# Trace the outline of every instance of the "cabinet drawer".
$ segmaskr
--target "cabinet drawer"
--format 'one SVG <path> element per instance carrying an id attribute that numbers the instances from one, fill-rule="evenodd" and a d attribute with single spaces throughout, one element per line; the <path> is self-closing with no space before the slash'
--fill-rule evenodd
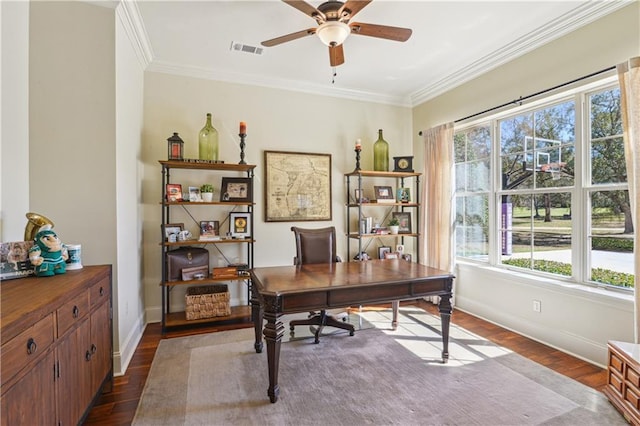
<path id="1" fill-rule="evenodd" d="M 625 377 L 625 381 L 629 382 L 637 388 L 640 388 L 640 374 L 633 368 L 629 365 L 627 365 Z"/>
<path id="2" fill-rule="evenodd" d="M 610 387 L 614 388 L 620 396 L 621 394 L 622 396 L 622 391 L 623 383 L 621 379 L 618 375 L 611 371 L 609 371 L 608 383 Z"/>
<path id="3" fill-rule="evenodd" d="M 54 338 L 54 327 L 53 314 L 50 314 L 45 317 L 3 345 L 1 349 L 1 373 L 3 385 L 17 373 L 30 363 L 37 360 L 53 344 Z"/>
<path id="4" fill-rule="evenodd" d="M 89 310 L 89 291 L 83 291 L 82 293 L 76 296 L 57 310 L 57 337 L 59 338 L 82 319 L 86 316 Z"/>
<path id="5" fill-rule="evenodd" d="M 640 408 L 639 401 L 640 403 L 640 396 L 638 393 L 638 391 L 633 388 L 629 386 L 626 386 L 625 389 L 624 399 L 627 401 L 636 409 Z"/>
<path id="6" fill-rule="evenodd" d="M 108 277 L 105 277 L 97 283 L 92 286 L 89 291 L 90 293 L 90 308 L 92 309 L 97 306 L 101 304 L 105 301 L 109 300 L 110 296 L 110 281 Z"/>
<path id="7" fill-rule="evenodd" d="M 617 354 L 611 351 L 611 348 L 609 351 L 609 367 L 613 369 L 622 374 L 624 362 L 623 361 Z"/>

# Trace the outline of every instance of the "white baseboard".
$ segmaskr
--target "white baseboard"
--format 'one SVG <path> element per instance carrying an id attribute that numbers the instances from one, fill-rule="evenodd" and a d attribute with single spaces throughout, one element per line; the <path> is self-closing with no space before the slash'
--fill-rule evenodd
<path id="1" fill-rule="evenodd" d="M 114 376 L 120 376 L 124 375 L 129 364 L 142 337 L 146 326 L 145 317 L 143 313 L 138 319 L 123 343 L 120 347 L 120 351 L 114 351 L 113 358 Z"/>

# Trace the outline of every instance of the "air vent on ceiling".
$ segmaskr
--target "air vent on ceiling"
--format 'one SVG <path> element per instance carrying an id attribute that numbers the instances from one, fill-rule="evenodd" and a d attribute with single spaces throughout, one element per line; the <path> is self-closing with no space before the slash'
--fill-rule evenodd
<path id="1" fill-rule="evenodd" d="M 230 49 L 233 51 L 237 51 L 254 54 L 259 55 L 263 54 L 263 48 L 244 44 L 236 42 L 232 42 L 231 45 Z"/>

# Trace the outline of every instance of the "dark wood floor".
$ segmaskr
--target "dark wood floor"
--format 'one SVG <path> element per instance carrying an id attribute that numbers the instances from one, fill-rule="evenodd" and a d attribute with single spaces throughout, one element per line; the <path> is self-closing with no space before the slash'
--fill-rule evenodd
<path id="1" fill-rule="evenodd" d="M 607 376 L 605 370 L 542 344 L 462 312 L 455 310 L 452 316 L 453 323 L 543 365 L 600 391 L 606 384 Z M 114 378 L 113 391 L 103 395 L 88 415 L 84 425 L 127 425 L 131 423 L 155 353 L 162 336 L 160 324 L 155 323 L 148 325 L 124 376 Z M 438 309 L 428 302 L 420 301 L 414 304 L 436 315 Z M 165 333 L 164 339 L 195 333 L 193 331 Z M 199 333 L 235 328 L 239 326 L 222 327 L 198 329 Z"/>

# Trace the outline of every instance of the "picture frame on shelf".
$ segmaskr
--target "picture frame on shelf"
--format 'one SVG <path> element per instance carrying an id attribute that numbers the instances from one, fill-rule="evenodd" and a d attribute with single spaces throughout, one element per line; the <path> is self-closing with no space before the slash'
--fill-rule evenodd
<path id="1" fill-rule="evenodd" d="M 410 188 L 404 187 L 400 188 L 397 188 L 396 195 L 397 202 L 402 203 L 409 203 L 411 200 L 411 193 Z"/>
<path id="2" fill-rule="evenodd" d="M 183 201 L 182 190 L 182 185 L 180 184 L 166 184 L 166 200 L 169 202 L 178 202 Z"/>
<path id="3" fill-rule="evenodd" d="M 379 247 L 378 248 L 378 258 L 381 259 L 385 259 L 385 254 L 391 252 L 391 247 L 389 246 L 381 246 Z"/>
<path id="4" fill-rule="evenodd" d="M 398 244 L 396 246 L 396 250 L 395 250 L 401 257 L 404 253 L 404 245 L 400 244 Z"/>
<path id="5" fill-rule="evenodd" d="M 411 212 L 393 212 L 391 217 L 397 218 L 399 222 L 399 228 L 398 233 L 402 234 L 412 233 L 411 226 Z"/>
<path id="6" fill-rule="evenodd" d="M 247 212 L 231 212 L 229 215 L 229 233 L 232 238 L 251 238 L 251 213 Z"/>
<path id="7" fill-rule="evenodd" d="M 202 200 L 201 194 L 200 191 L 200 187 L 189 186 L 188 188 L 189 192 L 189 201 L 192 202 L 201 202 Z"/>
<path id="8" fill-rule="evenodd" d="M 165 241 L 169 241 L 170 237 L 170 235 L 176 235 L 176 239 L 178 233 L 184 230 L 184 224 L 182 223 L 168 223 L 162 225 L 163 231 L 163 233 Z"/>
<path id="9" fill-rule="evenodd" d="M 252 182 L 251 178 L 222 177 L 222 181 L 220 193 L 220 202 L 252 202 Z"/>
<path id="10" fill-rule="evenodd" d="M 278 151 L 264 151 L 264 178 L 265 222 L 317 221 L 332 221 L 331 162 L 331 154 Z"/>
<path id="11" fill-rule="evenodd" d="M 406 253 L 402 255 L 402 259 L 406 260 L 404 261 L 412 262 L 412 255 L 408 253 Z"/>
<path id="12" fill-rule="evenodd" d="M 375 198 L 377 203 L 395 203 L 395 199 L 393 190 L 391 186 L 374 186 Z"/>
<path id="13" fill-rule="evenodd" d="M 200 227 L 200 234 L 199 239 L 200 241 L 213 240 L 220 240 L 219 225 L 219 221 L 215 220 L 210 220 L 208 221 L 200 221 L 199 225 Z"/>

